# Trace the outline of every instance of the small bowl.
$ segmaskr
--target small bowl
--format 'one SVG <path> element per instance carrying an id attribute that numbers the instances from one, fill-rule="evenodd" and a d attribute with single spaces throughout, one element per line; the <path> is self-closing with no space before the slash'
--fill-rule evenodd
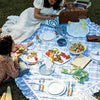
<path id="1" fill-rule="evenodd" d="M 67 43 L 65 39 L 63 38 L 61 38 L 57 40 L 58 45 L 61 46 L 66 46 Z"/>
<path id="2" fill-rule="evenodd" d="M 79 54 L 83 53 L 86 49 L 86 44 L 84 42 L 78 41 L 69 41 L 67 44 L 67 48 L 69 49 L 70 53 L 75 54 Z M 73 46 L 74 43 L 82 43 L 80 44 L 84 46 L 84 50 L 79 52 L 73 52 L 70 50 L 71 46 Z"/>

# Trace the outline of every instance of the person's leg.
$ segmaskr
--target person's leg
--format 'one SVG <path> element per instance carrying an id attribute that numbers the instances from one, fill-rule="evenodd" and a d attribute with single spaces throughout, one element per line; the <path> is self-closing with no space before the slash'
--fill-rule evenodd
<path id="1" fill-rule="evenodd" d="M 2 28 L 0 28 L 0 33 L 2 33 Z"/>
<path id="2" fill-rule="evenodd" d="M 20 69 L 18 77 L 20 77 L 29 72 L 30 69 L 26 64 L 20 57 L 19 59 L 19 63 Z"/>
<path id="3" fill-rule="evenodd" d="M 15 80 L 11 78 L 7 80 L 3 80 L 2 83 L 6 83 L 13 82 Z"/>

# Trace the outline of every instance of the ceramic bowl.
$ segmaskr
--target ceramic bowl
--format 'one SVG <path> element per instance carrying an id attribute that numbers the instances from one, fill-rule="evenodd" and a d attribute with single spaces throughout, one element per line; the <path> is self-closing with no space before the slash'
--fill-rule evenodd
<path id="1" fill-rule="evenodd" d="M 63 38 L 61 38 L 57 40 L 58 45 L 61 46 L 66 46 L 67 43 L 65 39 Z"/>
<path id="2" fill-rule="evenodd" d="M 83 53 L 86 49 L 86 44 L 84 42 L 80 41 L 68 41 L 67 46 L 68 50 L 69 48 L 70 53 L 75 54 L 79 54 Z M 81 50 L 76 52 L 71 50 L 71 47 L 73 47 L 73 44 L 77 43 L 75 44 L 80 43 L 84 48 L 84 50 L 79 49 L 77 50 Z"/>

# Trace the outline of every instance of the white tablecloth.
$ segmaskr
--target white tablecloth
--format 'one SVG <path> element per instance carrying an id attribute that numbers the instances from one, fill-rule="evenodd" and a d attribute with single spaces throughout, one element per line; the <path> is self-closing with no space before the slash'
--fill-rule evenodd
<path id="1" fill-rule="evenodd" d="M 61 65 L 54 64 L 55 72 L 48 76 L 41 75 L 39 72 L 39 64 L 33 65 L 26 65 L 29 66 L 31 68 L 29 72 L 21 77 L 16 78 L 15 81 L 17 85 L 20 89 L 24 95 L 24 96 L 30 100 L 96 100 L 90 96 L 94 95 L 92 94 L 99 91 L 100 91 L 100 65 L 98 65 L 96 60 L 92 59 L 92 61 L 83 69 L 86 70 L 88 73 L 88 80 L 84 82 L 77 82 L 77 80 L 75 80 L 75 78 L 68 74 L 65 74 L 61 73 L 61 69 L 64 68 L 69 69 L 72 67 L 71 63 L 75 58 L 77 55 L 70 54 L 72 58 L 66 63 Z M 36 31 L 35 35 L 24 41 L 21 43 L 26 43 L 32 40 L 34 41 L 33 45 L 28 48 L 30 49 L 34 49 L 39 51 L 45 54 L 46 50 L 47 52 L 48 48 L 51 48 L 56 47 L 62 49 L 60 50 L 66 51 L 67 49 L 67 47 L 59 47 L 57 43 L 57 39 L 63 36 L 58 37 L 58 38 L 51 41 L 42 41 L 42 43 L 38 43 L 38 42 L 35 36 L 37 34 L 39 35 L 44 32 L 48 30 L 49 31 L 54 32 L 55 29 L 51 27 L 45 25 L 41 25 L 41 27 Z M 60 96 L 53 96 L 48 94 L 46 89 L 47 85 L 50 81 L 54 80 L 56 80 L 54 79 L 63 81 L 66 85 L 67 86 L 69 80 L 72 83 L 74 83 L 74 87 L 72 96 L 66 96 L 67 87 L 64 94 Z M 95 48 L 99 48 L 100 43 L 96 42 L 87 42 L 86 37 L 79 38 L 81 37 L 76 38 L 72 36 L 70 36 L 67 32 L 66 35 L 67 36 L 69 40 L 80 40 L 84 42 L 88 46 L 83 54 L 91 58 L 90 55 L 91 50 Z M 88 19 L 87 20 L 89 28 L 89 32 L 88 35 L 100 35 L 100 26 L 92 22 Z M 39 80 L 41 78 L 45 79 L 44 87 L 44 91 L 42 92 L 38 90 Z M 45 57 L 44 55 L 43 58 Z M 66 24 L 65 26 L 67 26 Z M 78 99 L 75 99 L 76 98 Z"/>

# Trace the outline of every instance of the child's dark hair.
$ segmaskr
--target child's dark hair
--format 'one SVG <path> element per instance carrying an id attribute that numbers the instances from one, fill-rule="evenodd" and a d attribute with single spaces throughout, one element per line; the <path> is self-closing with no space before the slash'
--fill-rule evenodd
<path id="1" fill-rule="evenodd" d="M 59 6 L 62 0 L 56 0 L 56 2 L 53 6 L 54 11 L 55 10 L 57 10 L 61 7 Z M 48 8 L 51 7 L 48 1 L 49 0 L 44 0 L 44 7 Z"/>
<path id="2" fill-rule="evenodd" d="M 12 49 L 12 45 L 13 41 L 11 35 L 2 35 L 4 36 L 0 36 L 0 55 L 5 55 L 9 54 L 9 56 L 10 56 Z"/>

